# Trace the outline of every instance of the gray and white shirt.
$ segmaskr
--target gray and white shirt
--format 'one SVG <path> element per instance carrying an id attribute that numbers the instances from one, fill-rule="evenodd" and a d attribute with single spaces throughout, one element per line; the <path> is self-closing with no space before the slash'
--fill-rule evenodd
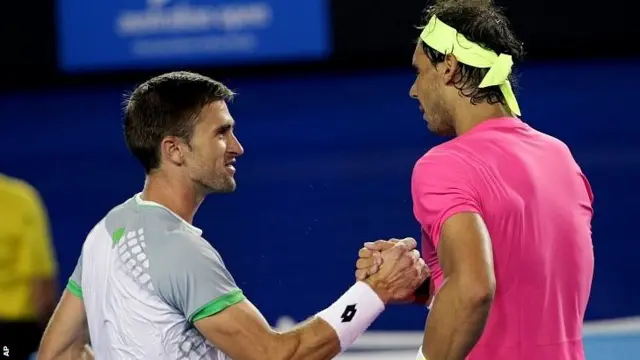
<path id="1" fill-rule="evenodd" d="M 97 360 L 108 359 L 201 359 L 224 360 L 230 359 L 202 337 L 193 324 L 197 320 L 213 315 L 245 299 L 219 254 L 201 235 L 201 230 L 187 223 L 168 209 L 156 203 L 142 200 L 139 194 L 115 208 L 91 230 L 85 241 L 80 258 L 67 286 L 70 292 L 84 300 L 92 346 Z"/>

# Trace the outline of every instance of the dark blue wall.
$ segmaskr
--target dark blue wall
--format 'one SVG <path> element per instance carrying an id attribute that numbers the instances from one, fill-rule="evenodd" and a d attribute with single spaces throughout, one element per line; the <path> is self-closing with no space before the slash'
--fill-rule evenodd
<path id="1" fill-rule="evenodd" d="M 234 195 L 210 196 L 195 219 L 207 238 L 220 250 L 240 285 L 271 321 L 286 314 L 300 321 L 329 304 L 352 283 L 354 260 L 362 241 L 394 236 L 418 236 L 418 228 L 412 216 L 409 182 L 413 162 L 439 140 L 428 133 L 415 104 L 407 95 L 413 74 L 396 73 L 229 82 L 241 94 L 231 108 L 238 124 L 237 133 L 247 152 L 238 163 L 238 190 Z M 592 183 L 596 198 L 594 237 L 596 256 L 596 273 L 588 316 L 592 319 L 640 314 L 640 289 L 635 278 L 640 272 L 640 241 L 633 225 L 638 224 L 634 211 L 640 198 L 640 144 L 636 141 L 640 126 L 634 107 L 639 95 L 640 63 L 538 65 L 522 69 L 520 100 L 527 122 L 568 142 Z M 3 151 L 0 161 L 0 171 L 30 180 L 41 192 L 50 212 L 63 282 L 71 272 L 87 232 L 111 208 L 141 189 L 144 174 L 126 150 L 121 134 L 120 106 L 125 88 L 8 95 L 0 99 L 0 115 Z M 378 329 L 422 328 L 425 312 L 418 307 L 404 306 L 391 309 L 375 324 Z"/>

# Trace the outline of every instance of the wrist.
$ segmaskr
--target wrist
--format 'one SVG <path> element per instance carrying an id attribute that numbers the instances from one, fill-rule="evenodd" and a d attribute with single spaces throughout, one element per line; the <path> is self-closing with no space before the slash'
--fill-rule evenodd
<path id="1" fill-rule="evenodd" d="M 391 299 L 391 295 L 386 287 L 382 282 L 376 280 L 375 277 L 370 277 L 361 282 L 368 285 L 376 294 L 385 305 L 389 303 Z"/>
<path id="2" fill-rule="evenodd" d="M 382 312 L 386 306 L 373 289 L 362 281 L 358 281 L 333 304 L 316 315 L 330 325 L 335 331 L 338 337 L 342 351 L 346 350 L 371 324 Z"/>

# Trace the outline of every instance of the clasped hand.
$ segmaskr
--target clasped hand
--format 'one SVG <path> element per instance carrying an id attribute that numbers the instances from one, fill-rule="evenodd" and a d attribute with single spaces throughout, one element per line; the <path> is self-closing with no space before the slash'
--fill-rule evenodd
<path id="1" fill-rule="evenodd" d="M 414 300 L 415 290 L 424 283 L 426 279 L 431 275 L 417 248 L 417 241 L 412 238 L 380 240 L 366 244 L 359 251 L 355 275 L 357 280 L 375 283 L 379 287 L 384 288 L 390 302 L 410 302 Z"/>

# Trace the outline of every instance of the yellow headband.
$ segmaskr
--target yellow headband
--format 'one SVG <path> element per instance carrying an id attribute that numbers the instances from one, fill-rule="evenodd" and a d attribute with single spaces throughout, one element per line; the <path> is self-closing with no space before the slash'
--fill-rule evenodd
<path id="1" fill-rule="evenodd" d="M 455 56 L 457 60 L 467 65 L 478 68 L 490 68 L 478 87 L 483 88 L 491 86 L 498 86 L 505 98 L 506 104 L 515 115 L 521 115 L 519 106 L 508 78 L 513 64 L 511 55 L 501 54 L 497 55 L 494 51 L 488 50 L 473 42 L 467 39 L 455 29 L 440 21 L 437 17 L 433 16 L 420 35 L 420 39 L 426 44 L 432 48 L 443 54 L 451 54 Z"/>

